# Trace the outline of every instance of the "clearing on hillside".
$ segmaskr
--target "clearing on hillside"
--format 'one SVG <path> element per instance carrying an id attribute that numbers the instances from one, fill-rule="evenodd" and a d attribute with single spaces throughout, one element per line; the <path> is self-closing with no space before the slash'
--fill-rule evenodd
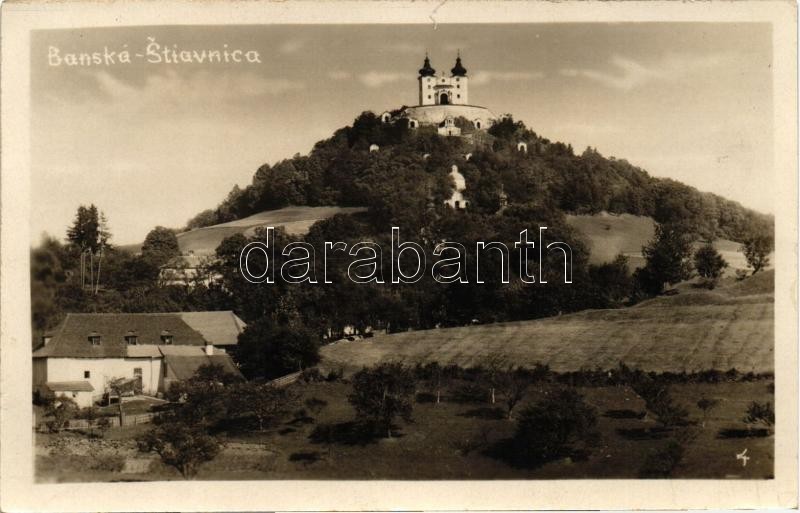
<path id="1" fill-rule="evenodd" d="M 719 287 L 715 291 L 689 290 L 675 296 L 658 298 L 631 308 L 586 311 L 544 319 L 379 335 L 362 340 L 336 342 L 322 348 L 323 366 L 329 369 L 341 368 L 348 372 L 383 362 L 455 364 L 464 367 L 484 365 L 489 354 L 500 354 L 511 364 L 525 367 L 541 362 L 557 372 L 575 371 L 584 368 L 614 368 L 620 363 L 647 371 L 691 372 L 710 369 L 727 370 L 733 368 L 743 372 L 766 373 L 774 370 L 774 295 L 763 292 L 774 279 L 774 272 L 766 272 L 734 285 Z M 747 286 L 750 280 L 759 282 L 753 287 Z"/>
<path id="2" fill-rule="evenodd" d="M 363 207 L 322 207 L 292 206 L 276 210 L 262 212 L 245 218 L 229 222 L 184 232 L 177 235 L 180 250 L 184 254 L 191 252 L 198 255 L 206 255 L 213 254 L 220 242 L 227 237 L 239 233 L 252 236 L 256 228 L 269 226 L 282 227 L 290 234 L 299 235 L 307 233 L 310 227 L 318 221 L 329 218 L 337 214 L 347 214 L 365 211 Z"/>

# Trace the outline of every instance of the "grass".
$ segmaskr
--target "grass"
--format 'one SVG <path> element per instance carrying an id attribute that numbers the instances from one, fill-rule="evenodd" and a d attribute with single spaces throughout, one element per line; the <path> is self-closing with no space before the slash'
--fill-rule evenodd
<path id="1" fill-rule="evenodd" d="M 560 372 L 579 370 L 583 368 L 615 368 L 619 362 L 648 371 L 694 371 L 711 369 L 761 373 L 774 371 L 774 306 L 772 296 L 763 292 L 771 289 L 772 272 L 765 272 L 741 282 L 726 281 L 726 285 L 712 291 L 687 288 L 679 295 L 659 298 L 632 308 L 605 310 L 592 310 L 545 319 L 400 333 L 353 341 L 340 341 L 322 348 L 323 368 L 353 372 L 361 367 L 392 361 L 414 364 L 434 361 L 467 367 L 480 365 L 489 354 L 500 353 L 516 365 L 531 366 L 537 362 L 549 365 L 551 369 Z"/>
<path id="2" fill-rule="evenodd" d="M 276 210 L 262 212 L 239 220 L 180 233 L 177 237 L 181 252 L 185 254 L 192 250 L 195 254 L 213 254 L 216 248 L 223 239 L 237 233 L 242 233 L 248 236 L 252 236 L 256 228 L 264 226 L 284 227 L 289 234 L 305 234 L 314 223 L 338 214 L 360 212 L 366 209 L 353 207 L 319 207 L 293 206 Z"/>
<path id="3" fill-rule="evenodd" d="M 398 422 L 395 438 L 353 443 L 346 436 L 334 437 L 334 443 L 323 443 L 311 435 L 320 426 L 331 426 L 344 436 L 355 415 L 346 398 L 350 390 L 349 383 L 326 383 L 297 384 L 302 402 L 310 398 L 325 400 L 328 404 L 311 418 L 290 416 L 262 432 L 227 433 L 223 452 L 213 461 L 202 466 L 196 479 L 510 479 L 635 478 L 646 455 L 662 446 L 667 438 L 661 438 L 653 420 L 642 416 L 644 402 L 628 387 L 596 387 L 579 389 L 588 404 L 597 410 L 599 437 L 587 458 L 559 459 L 535 468 L 517 468 L 496 455 L 492 450 L 514 434 L 514 422 L 496 416 L 475 414 L 476 410 L 491 409 L 491 404 L 471 404 L 418 402 L 414 404 L 413 423 Z M 773 437 L 721 438 L 719 432 L 729 428 L 747 429 L 742 420 L 748 402 L 772 400 L 767 379 L 748 382 L 674 385 L 671 389 L 678 402 L 689 409 L 691 419 L 698 423 L 690 428 L 696 435 L 685 447 L 685 456 L 671 477 L 682 478 L 769 478 L 773 471 Z M 100 472 L 91 468 L 92 457 L 38 455 L 37 460 L 39 479 L 45 481 L 91 481 L 180 479 L 176 472 L 154 460 L 148 474 L 121 474 L 117 472 Z M 700 397 L 719 399 L 721 404 L 709 415 L 705 429 L 699 425 L 702 414 L 695 404 Z M 542 391 L 534 387 L 516 411 L 540 398 Z M 751 459 L 745 467 L 735 456 L 746 448 Z M 37 434 L 37 447 L 44 444 Z M 631 412 L 635 415 L 623 415 L 619 412 Z"/>
<path id="4" fill-rule="evenodd" d="M 649 217 L 626 214 L 612 214 L 605 212 L 592 215 L 567 215 L 567 223 L 583 234 L 589 245 L 590 251 L 590 262 L 596 264 L 612 261 L 620 253 L 629 257 L 629 265 L 634 268 L 643 266 L 645 262 L 641 252 L 643 246 L 647 244 L 653 237 L 655 230 L 655 222 Z M 739 250 L 741 244 L 725 239 L 718 239 L 712 243 L 729 264 L 729 268 L 725 271 L 726 275 L 734 276 L 736 269 L 746 269 L 747 265 L 745 257 Z M 694 243 L 695 249 L 699 247 L 701 243 Z M 770 260 L 775 260 L 772 254 Z"/>

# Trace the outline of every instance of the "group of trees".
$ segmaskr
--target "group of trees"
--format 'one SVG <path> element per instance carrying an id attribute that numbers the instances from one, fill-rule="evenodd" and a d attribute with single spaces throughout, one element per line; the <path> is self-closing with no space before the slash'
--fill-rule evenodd
<path id="1" fill-rule="evenodd" d="M 144 452 L 154 452 L 159 455 L 163 463 L 177 469 L 184 478 L 191 478 L 196 474 L 201 464 L 215 458 L 221 449 L 220 431 L 231 426 L 238 426 L 246 429 L 250 426 L 261 431 L 290 411 L 297 400 L 290 390 L 276 387 L 264 382 L 246 382 L 231 374 L 225 372 L 221 366 L 205 365 L 200 367 L 192 379 L 174 384 L 169 390 L 167 396 L 171 402 L 169 408 L 154 419 L 154 426 L 137 439 L 139 449 Z"/>

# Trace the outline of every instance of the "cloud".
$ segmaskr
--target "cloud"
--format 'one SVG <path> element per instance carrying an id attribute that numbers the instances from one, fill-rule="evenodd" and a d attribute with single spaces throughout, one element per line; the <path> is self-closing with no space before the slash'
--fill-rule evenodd
<path id="1" fill-rule="evenodd" d="M 478 71 L 470 78 L 470 82 L 474 85 L 484 85 L 495 81 L 506 82 L 539 80 L 545 76 L 542 72 L 512 72 L 490 71 Z"/>
<path id="2" fill-rule="evenodd" d="M 141 87 L 134 86 L 105 71 L 93 73 L 102 95 L 115 103 L 129 107 L 138 106 L 142 109 L 156 109 L 190 107 L 200 105 L 218 105 L 222 103 L 234 103 L 261 96 L 277 96 L 293 90 L 305 89 L 305 83 L 284 78 L 272 78 L 264 77 L 252 72 L 222 74 L 203 71 L 183 76 L 171 70 L 164 74 L 149 76 Z"/>
<path id="3" fill-rule="evenodd" d="M 596 69 L 565 68 L 558 71 L 562 76 L 587 78 L 610 88 L 627 91 L 655 81 L 673 81 L 683 78 L 697 70 L 718 67 L 731 62 L 732 54 L 715 54 L 703 56 L 694 56 L 670 54 L 663 57 L 660 61 L 650 65 L 645 65 L 634 60 L 618 55 L 613 55 L 610 61 L 613 70 L 603 71 Z"/>
<path id="4" fill-rule="evenodd" d="M 408 73 L 386 72 L 370 71 L 358 77 L 361 82 L 368 87 L 373 88 L 381 87 L 381 86 L 408 78 L 409 74 Z"/>
<path id="5" fill-rule="evenodd" d="M 346 71 L 340 70 L 336 70 L 334 71 L 328 72 L 328 77 L 334 80 L 346 80 L 352 77 L 351 73 Z"/>

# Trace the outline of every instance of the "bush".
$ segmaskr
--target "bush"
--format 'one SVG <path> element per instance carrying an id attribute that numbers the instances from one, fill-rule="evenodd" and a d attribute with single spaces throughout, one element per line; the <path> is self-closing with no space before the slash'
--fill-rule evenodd
<path id="1" fill-rule="evenodd" d="M 644 461 L 639 472 L 639 477 L 652 479 L 655 478 L 665 478 L 670 477 L 682 459 L 685 451 L 682 445 L 677 440 L 669 440 L 664 446 L 657 450 L 650 452 Z"/>
<path id="2" fill-rule="evenodd" d="M 755 424 L 760 423 L 764 425 L 769 429 L 775 424 L 775 414 L 772 402 L 760 403 L 753 401 L 748 407 L 746 414 L 743 420 L 749 424 Z"/>
<path id="3" fill-rule="evenodd" d="M 547 461 L 562 455 L 570 450 L 572 444 L 582 440 L 586 441 L 590 439 L 592 430 L 597 422 L 596 411 L 584 402 L 582 396 L 572 389 L 566 388 L 548 393 L 546 399 L 524 409 L 519 415 L 513 444 L 518 457 L 528 464 L 534 464 Z"/>
<path id="4" fill-rule="evenodd" d="M 47 423 L 49 430 L 53 432 L 57 432 L 64 428 L 69 426 L 69 421 L 77 415 L 79 410 L 77 405 L 73 399 L 68 397 L 59 397 L 52 401 L 46 410 L 46 416 L 52 417 L 52 420 Z"/>
<path id="5" fill-rule="evenodd" d="M 320 382 L 324 381 L 324 377 L 317 367 L 312 367 L 303 370 L 300 376 L 300 380 L 306 383 Z"/>

